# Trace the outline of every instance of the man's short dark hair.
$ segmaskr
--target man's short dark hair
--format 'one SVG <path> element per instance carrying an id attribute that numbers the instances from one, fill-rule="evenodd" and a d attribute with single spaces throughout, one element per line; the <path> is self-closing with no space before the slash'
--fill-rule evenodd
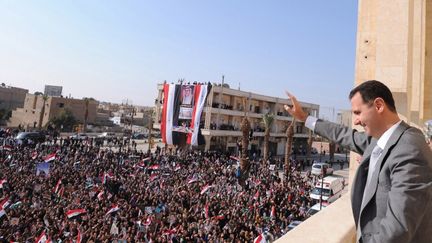
<path id="1" fill-rule="evenodd" d="M 361 96 L 365 104 L 366 103 L 370 103 L 370 104 L 377 98 L 382 98 L 392 112 L 396 113 L 396 109 L 394 100 L 392 94 L 390 90 L 386 85 L 379 81 L 375 80 L 370 80 L 364 82 L 353 89 L 351 91 L 349 95 L 349 99 L 351 100 L 352 98 L 356 93 L 360 93 Z"/>

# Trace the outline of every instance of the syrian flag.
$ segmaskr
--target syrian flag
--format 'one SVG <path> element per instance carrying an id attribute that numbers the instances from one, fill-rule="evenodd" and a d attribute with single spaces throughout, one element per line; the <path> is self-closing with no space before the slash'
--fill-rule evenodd
<path id="1" fill-rule="evenodd" d="M 31 157 L 34 161 L 38 156 L 38 155 L 37 151 L 34 151 L 31 156 Z"/>
<path id="2" fill-rule="evenodd" d="M 175 228 L 173 229 L 168 229 L 163 231 L 163 234 L 166 235 L 171 235 L 176 234 L 177 230 Z"/>
<path id="3" fill-rule="evenodd" d="M 43 231 L 41 235 L 37 238 L 36 239 L 36 243 L 50 243 L 52 242 L 49 238 L 45 233 L 45 231 Z"/>
<path id="4" fill-rule="evenodd" d="M 159 165 L 155 164 L 155 165 L 150 166 L 147 168 L 153 170 L 157 170 L 161 167 Z"/>
<path id="5" fill-rule="evenodd" d="M 162 191 L 165 187 L 165 185 L 164 180 L 161 180 L 159 184 L 160 189 L 162 189 Z"/>
<path id="6" fill-rule="evenodd" d="M 219 216 L 214 216 L 213 219 L 219 220 L 223 220 L 225 217 L 222 215 L 217 215 Z"/>
<path id="7" fill-rule="evenodd" d="M 182 89 L 187 85 L 174 84 L 169 84 L 165 83 L 163 87 L 163 93 L 164 99 L 162 112 L 161 127 L 162 140 L 165 144 L 172 145 L 177 145 L 181 143 L 183 136 L 181 135 L 186 135 L 186 143 L 193 145 L 198 145 L 198 139 L 200 119 L 205 103 L 206 98 L 212 85 L 188 85 L 193 91 L 193 101 L 188 104 L 182 104 Z M 187 133 L 173 131 L 177 128 L 181 128 L 182 126 L 179 121 L 180 119 L 180 112 L 181 108 L 190 112 L 191 112 L 190 127 L 184 127 L 183 130 Z M 183 120 L 189 120 L 185 117 L 182 117 Z"/>
<path id="8" fill-rule="evenodd" d="M 274 204 L 271 209 L 270 217 L 273 218 L 277 217 L 276 216 L 276 210 Z"/>
<path id="9" fill-rule="evenodd" d="M 180 165 L 176 165 L 176 167 L 174 169 L 175 173 L 176 172 L 181 169 L 181 166 Z"/>
<path id="10" fill-rule="evenodd" d="M 78 232 L 77 237 L 75 243 L 81 243 L 82 239 L 82 235 L 80 230 L 78 227 Z"/>
<path id="11" fill-rule="evenodd" d="M 198 178 L 194 176 L 193 178 L 192 176 L 192 178 L 188 180 L 188 184 L 191 184 L 198 181 Z"/>
<path id="12" fill-rule="evenodd" d="M 17 202 L 11 205 L 12 210 L 13 209 L 16 208 L 22 204 L 22 202 L 20 201 Z"/>
<path id="13" fill-rule="evenodd" d="M 49 162 L 56 159 L 56 153 L 55 152 L 48 155 L 44 158 L 44 162 Z"/>
<path id="14" fill-rule="evenodd" d="M 55 188 L 54 189 L 54 193 L 57 194 L 59 192 L 61 184 L 61 180 L 60 178 L 56 184 Z"/>
<path id="15" fill-rule="evenodd" d="M 7 197 L 1 201 L 0 204 L 0 209 L 5 209 L 9 206 L 11 202 L 10 203 L 9 197 Z"/>
<path id="16" fill-rule="evenodd" d="M 0 179 L 0 188 L 3 188 L 4 184 L 8 182 L 7 181 L 6 179 L 2 179 L 1 181 Z"/>
<path id="17" fill-rule="evenodd" d="M 230 159 L 234 160 L 238 162 L 241 160 L 239 158 L 234 156 L 230 156 Z"/>
<path id="18" fill-rule="evenodd" d="M 267 243 L 267 241 L 265 237 L 264 233 L 261 233 L 259 236 L 254 239 L 254 243 Z"/>
<path id="19" fill-rule="evenodd" d="M 103 200 L 104 191 L 102 189 L 97 195 L 98 200 L 101 201 Z"/>
<path id="20" fill-rule="evenodd" d="M 161 133 L 163 142 L 170 145 L 174 144 L 173 137 L 173 124 L 178 125 L 178 118 L 180 106 L 181 89 L 181 85 L 169 84 L 165 83 L 163 89 L 164 98 L 163 105 L 162 113 L 161 128 Z M 176 140 L 176 145 L 178 142 Z"/>
<path id="21" fill-rule="evenodd" d="M 139 167 L 137 168 L 144 169 L 145 168 L 145 164 L 142 160 L 141 162 L 135 165 L 134 164 L 134 168 Z"/>
<path id="22" fill-rule="evenodd" d="M 69 210 L 66 214 L 69 219 L 79 215 L 82 214 L 86 213 L 86 210 L 84 209 L 75 209 L 73 210 Z"/>
<path id="23" fill-rule="evenodd" d="M 211 186 L 207 184 L 207 185 L 203 187 L 200 193 L 201 195 L 205 193 L 211 188 L 214 186 Z"/>
<path id="24" fill-rule="evenodd" d="M 151 217 L 148 217 L 144 223 L 143 225 L 148 226 L 152 223 L 152 221 Z"/>
<path id="25" fill-rule="evenodd" d="M 106 213 L 106 216 L 119 210 L 121 209 L 116 205 L 112 205 L 114 206 Z"/>
<path id="26" fill-rule="evenodd" d="M 155 173 L 151 174 L 151 175 L 149 179 L 151 182 L 155 180 L 158 176 L 156 173 Z"/>
<path id="27" fill-rule="evenodd" d="M 12 151 L 13 147 L 9 145 L 4 145 L 3 148 L 3 150 L 8 151 Z"/>
<path id="28" fill-rule="evenodd" d="M 207 203 L 204 208 L 204 214 L 206 219 L 210 218 L 209 217 L 209 206 Z"/>
<path id="29" fill-rule="evenodd" d="M 58 197 L 62 197 L 64 193 L 64 187 L 61 187 L 58 191 L 57 195 Z"/>
<path id="30" fill-rule="evenodd" d="M 258 189 L 253 198 L 254 200 L 258 200 L 260 195 L 259 191 Z"/>
<path id="31" fill-rule="evenodd" d="M 141 163 L 142 161 L 143 163 L 147 161 L 151 161 L 149 160 L 152 158 L 149 157 L 142 159 Z"/>
<path id="32" fill-rule="evenodd" d="M 194 103 L 192 115 L 192 119 L 190 128 L 193 132 L 192 133 L 188 133 L 187 138 L 187 144 L 193 145 L 194 146 L 198 145 L 199 126 L 200 124 L 202 112 L 205 105 L 205 103 L 206 99 L 211 87 L 211 85 L 195 85 L 194 94 Z"/>
<path id="33" fill-rule="evenodd" d="M 106 184 L 107 180 L 110 179 L 115 178 L 113 177 L 115 176 L 110 173 L 103 172 L 105 173 L 103 173 L 102 184 Z"/>

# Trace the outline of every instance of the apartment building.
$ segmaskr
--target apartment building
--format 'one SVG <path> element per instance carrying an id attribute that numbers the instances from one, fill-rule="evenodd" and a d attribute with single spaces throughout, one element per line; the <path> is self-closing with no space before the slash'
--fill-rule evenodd
<path id="1" fill-rule="evenodd" d="M 270 132 L 269 152 L 273 155 L 284 155 L 286 139 L 286 130 L 293 118 L 282 108 L 285 104 L 290 105 L 291 103 L 288 99 L 268 96 L 234 89 L 229 88 L 227 85 L 213 85 L 206 102 L 201 119 L 201 132 L 206 141 L 205 150 L 216 150 L 229 151 L 234 153 L 238 151 L 237 143 L 241 138 L 242 134 L 240 128 L 243 117 L 246 114 L 250 122 L 253 133 L 249 149 L 253 152 L 258 152 L 263 151 L 264 137 L 264 131 L 265 127 L 262 123 L 263 114 L 270 113 L 274 115 L 274 120 Z M 309 136 L 309 131 L 304 127 L 304 123 L 300 122 L 296 122 L 294 140 L 294 147 L 300 151 L 307 149 L 307 140 Z M 155 103 L 155 119 L 154 128 L 160 129 L 161 116 L 162 112 L 163 84 L 158 84 L 158 96 Z M 304 102 L 300 102 L 303 106 L 311 115 L 318 116 L 319 109 L 319 105 Z"/>

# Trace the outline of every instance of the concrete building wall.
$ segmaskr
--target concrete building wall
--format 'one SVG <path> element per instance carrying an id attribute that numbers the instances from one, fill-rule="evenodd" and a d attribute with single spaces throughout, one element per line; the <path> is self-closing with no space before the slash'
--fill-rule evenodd
<path id="1" fill-rule="evenodd" d="M 31 94 L 27 94 L 24 103 L 24 107 L 16 109 L 12 112 L 12 116 L 7 126 L 17 127 L 15 126 L 21 125 L 25 127 L 34 127 L 38 125 L 44 103 L 43 96 L 40 96 Z M 84 122 L 86 106 L 84 100 L 72 99 L 57 97 L 47 97 L 45 104 L 45 108 L 42 120 L 42 126 L 46 125 L 50 119 L 60 114 L 63 110 L 67 109 L 70 110 L 75 117 L 80 123 Z M 97 101 L 89 101 L 87 124 L 95 123 L 96 117 L 96 113 Z"/>
<path id="2" fill-rule="evenodd" d="M 359 6 L 355 84 L 357 85 L 367 80 L 373 79 L 380 80 L 390 87 L 394 95 L 397 108 L 402 118 L 413 125 L 419 125 L 432 118 L 432 56 L 426 54 L 432 50 L 432 1 L 412 1 L 395 0 L 390 4 L 385 1 L 361 0 Z"/>
<path id="3" fill-rule="evenodd" d="M 66 109 L 70 110 L 79 122 L 83 123 L 85 118 L 86 104 L 85 100 L 79 99 L 72 99 L 57 97 L 50 97 L 48 119 L 57 115 L 62 111 Z M 89 101 L 88 108 L 88 115 L 87 122 L 88 124 L 96 122 L 97 111 L 96 113 L 98 102 L 96 101 Z M 48 122 L 44 120 L 44 123 Z"/>
<path id="4" fill-rule="evenodd" d="M 0 109 L 5 109 L 12 110 L 24 106 L 24 102 L 26 95 L 28 92 L 28 90 L 20 88 L 7 86 L 0 85 Z"/>

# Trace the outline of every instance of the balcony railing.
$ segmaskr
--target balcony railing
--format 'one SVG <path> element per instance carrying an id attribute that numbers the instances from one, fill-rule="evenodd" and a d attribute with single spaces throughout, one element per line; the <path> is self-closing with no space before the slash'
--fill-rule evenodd
<path id="1" fill-rule="evenodd" d="M 288 242 L 317 243 L 354 243 L 356 240 L 356 234 L 354 220 L 352 214 L 349 192 L 339 199 L 302 223 L 276 241 L 277 243 Z"/>

